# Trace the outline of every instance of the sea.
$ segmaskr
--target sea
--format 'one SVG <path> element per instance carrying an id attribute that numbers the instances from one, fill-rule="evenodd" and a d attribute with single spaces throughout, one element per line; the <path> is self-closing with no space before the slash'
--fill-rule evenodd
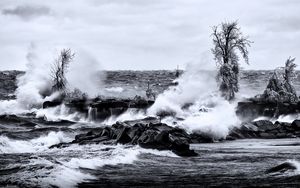
<path id="1" fill-rule="evenodd" d="M 235 109 L 238 101 L 261 94 L 264 90 L 274 71 L 242 71 L 240 77 L 240 88 L 236 101 L 230 102 L 224 100 L 218 95 L 215 71 L 198 71 L 194 70 L 182 71 L 180 76 L 176 77 L 176 71 L 162 70 L 158 71 L 102 71 L 98 85 L 95 85 L 99 96 L 105 98 L 121 98 L 132 99 L 137 96 L 146 97 L 146 90 L 151 89 L 155 95 L 155 104 L 145 112 L 130 110 L 119 116 L 109 118 L 100 122 L 76 113 L 70 113 L 65 105 L 49 109 L 42 109 L 40 103 L 44 100 L 39 93 L 46 84 L 43 76 L 31 78 L 32 74 L 28 74 L 20 71 L 0 71 L 0 187 L 130 187 L 276 187 L 300 187 L 300 139 L 245 139 L 230 141 L 217 141 L 213 143 L 193 144 L 189 146 L 199 154 L 194 157 L 180 157 L 170 151 L 161 151 L 128 145 L 104 145 L 100 144 L 82 145 L 75 144 L 68 147 L 48 149 L 51 145 L 72 141 L 76 135 L 100 126 L 110 126 L 117 121 L 140 119 L 149 116 L 153 116 L 161 110 L 170 111 L 176 113 L 176 118 L 168 118 L 161 120 L 171 126 L 179 126 L 189 132 L 200 131 L 208 133 L 218 140 L 225 137 L 233 127 L 238 127 L 241 122 L 235 114 Z M 284 172 L 266 173 L 268 169 L 287 162 L 294 166 L 296 170 L 288 170 Z M 300 77 L 296 76 L 293 82 L 296 90 L 300 94 Z M 290 122 L 299 117 L 280 117 L 280 120 Z M 15 117 L 7 121 L 3 118 L 6 114 Z M 77 122 L 72 124 L 60 120 L 67 120 Z M 191 104 L 188 109 L 184 108 L 185 104 Z M 204 111 L 198 110 L 203 108 L 208 109 Z"/>

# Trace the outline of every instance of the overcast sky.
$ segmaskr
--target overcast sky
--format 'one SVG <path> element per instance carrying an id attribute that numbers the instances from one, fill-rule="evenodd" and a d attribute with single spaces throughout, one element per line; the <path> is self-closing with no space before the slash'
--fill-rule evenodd
<path id="1" fill-rule="evenodd" d="M 175 69 L 178 64 L 181 68 L 188 63 L 198 63 L 205 68 L 213 68 L 215 64 L 210 50 L 212 46 L 211 35 L 211 27 L 225 21 L 238 20 L 243 33 L 249 36 L 254 43 L 250 49 L 250 66 L 243 64 L 244 69 L 270 69 L 283 65 L 285 60 L 290 56 L 296 57 L 296 63 L 300 65 L 300 0 L 253 0 L 249 1 L 241 0 L 160 0 L 58 0 L 46 1 L 42 0 L 0 0 L 0 69 L 25 69 L 26 55 L 31 42 L 35 44 L 46 51 L 54 52 L 61 47 L 69 47 L 75 50 L 84 50 L 93 58 L 100 62 L 105 69 Z"/>

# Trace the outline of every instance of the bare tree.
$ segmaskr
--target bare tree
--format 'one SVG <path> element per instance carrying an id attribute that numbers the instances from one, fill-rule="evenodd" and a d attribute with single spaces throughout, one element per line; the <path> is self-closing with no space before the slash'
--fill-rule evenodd
<path id="1" fill-rule="evenodd" d="M 65 92 L 67 81 L 65 75 L 67 71 L 67 69 L 70 63 L 73 59 L 75 55 L 71 50 L 72 49 L 63 49 L 60 53 L 59 57 L 56 59 L 52 67 L 51 75 L 53 79 L 53 83 L 52 90 L 55 91 L 60 91 Z"/>
<path id="2" fill-rule="evenodd" d="M 250 46 L 251 41 L 248 40 L 248 37 L 244 37 L 238 26 L 238 22 L 228 22 L 220 24 L 222 26 L 214 26 L 212 35 L 213 37 L 214 49 L 213 47 L 212 52 L 219 68 L 217 76 L 219 83 L 219 89 L 224 97 L 228 100 L 232 100 L 235 96 L 235 94 L 239 89 L 238 83 L 239 71 L 239 63 L 238 65 L 239 57 L 237 53 L 238 50 L 247 64 L 248 64 L 249 60 L 248 55 L 249 53 L 247 47 L 251 47 Z"/>

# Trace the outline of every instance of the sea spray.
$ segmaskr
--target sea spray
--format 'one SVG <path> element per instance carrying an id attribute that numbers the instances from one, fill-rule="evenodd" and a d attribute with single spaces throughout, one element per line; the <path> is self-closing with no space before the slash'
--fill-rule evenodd
<path id="1" fill-rule="evenodd" d="M 235 114 L 235 107 L 236 105 L 234 101 L 229 102 L 219 95 L 217 91 L 217 86 L 214 72 L 208 71 L 203 71 L 194 66 L 188 67 L 184 74 L 178 80 L 178 86 L 170 88 L 156 98 L 157 99 L 152 107 L 148 111 L 148 115 L 159 115 L 165 113 L 173 116 L 173 118 L 169 117 L 161 121 L 171 125 L 179 126 L 190 132 L 195 132 L 199 131 L 207 134 L 215 138 L 224 138 L 232 127 L 238 125 L 239 121 Z M 178 121 L 178 118 L 183 119 L 182 121 Z"/>
<path id="2" fill-rule="evenodd" d="M 43 114 L 45 111 L 42 110 L 42 104 L 46 101 L 52 101 L 60 97 L 60 92 L 53 92 L 52 87 L 53 86 L 51 74 L 51 68 L 54 62 L 54 54 L 49 51 L 43 51 L 46 49 L 41 49 L 32 43 L 28 50 L 25 74 L 20 76 L 17 80 L 17 88 L 15 92 L 16 98 L 15 100 L 4 101 L 0 101 L 0 114 L 19 114 L 23 113 L 34 112 L 48 116 L 52 116 L 51 119 L 57 115 L 58 110 L 50 110 Z M 70 64 L 69 71 L 67 72 L 68 90 L 79 89 L 86 94 L 93 97 L 101 92 L 100 88 L 102 84 L 101 80 L 103 79 L 105 74 L 99 70 L 101 70 L 101 65 L 89 54 L 82 50 L 77 50 L 75 61 Z M 64 113 L 66 110 L 62 113 L 58 113 L 60 118 L 64 115 L 69 116 L 68 114 Z M 65 106 L 61 106 L 60 109 L 66 108 Z M 39 110 L 43 111 L 40 113 L 38 112 Z M 50 113 L 54 111 L 54 115 Z"/>
<path id="3" fill-rule="evenodd" d="M 106 125 L 111 125 L 117 122 L 118 121 L 128 121 L 133 120 L 146 118 L 147 116 L 147 114 L 143 111 L 135 109 L 128 109 L 127 111 L 122 114 L 118 116 L 112 116 L 103 121 L 102 123 Z"/>
<path id="4" fill-rule="evenodd" d="M 50 108 L 40 109 L 35 111 L 37 119 L 38 118 L 43 118 L 48 121 L 55 121 L 66 120 L 73 121 L 82 122 L 86 121 L 85 115 L 78 112 L 73 112 L 67 107 L 63 104 L 60 105 L 55 107 Z"/>
<path id="5" fill-rule="evenodd" d="M 49 90 L 49 85 L 51 85 L 50 70 L 49 66 L 46 60 L 37 54 L 43 53 L 32 43 L 28 49 L 28 53 L 26 57 L 27 59 L 26 70 L 25 74 L 18 77 L 17 82 L 17 88 L 15 92 L 16 98 L 15 100 L 4 101 L 0 101 L 0 105 L 1 113 L 22 113 L 27 112 L 33 108 L 40 108 L 43 101 L 43 94 L 46 94 Z"/>
<path id="6" fill-rule="evenodd" d="M 103 82 L 101 81 L 105 79 L 105 74 L 103 70 L 102 69 L 101 63 L 95 59 L 92 55 L 81 49 L 77 51 L 76 56 L 74 60 L 75 61 L 70 64 L 69 70 L 66 75 L 69 85 L 69 89 L 72 90 L 76 88 L 85 93 L 90 97 L 95 97 L 103 92 L 102 90 Z"/>
<path id="7" fill-rule="evenodd" d="M 45 95 L 46 97 L 49 93 L 51 88 L 51 82 L 49 62 L 37 54 L 42 53 L 34 44 L 31 44 L 28 52 L 27 57 L 26 71 L 24 75 L 18 78 L 16 94 L 16 99 L 21 108 L 28 109 L 41 104 L 43 101 Z"/>

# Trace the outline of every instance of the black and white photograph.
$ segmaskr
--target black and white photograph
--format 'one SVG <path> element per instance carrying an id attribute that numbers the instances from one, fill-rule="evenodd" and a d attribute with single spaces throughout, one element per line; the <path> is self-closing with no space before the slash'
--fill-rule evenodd
<path id="1" fill-rule="evenodd" d="M 0 188 L 81 188 L 124 187 L 223 187 L 230 188 L 267 187 L 295 188 L 300 186 L 300 0 L 77 0 L 0 0 Z"/>

